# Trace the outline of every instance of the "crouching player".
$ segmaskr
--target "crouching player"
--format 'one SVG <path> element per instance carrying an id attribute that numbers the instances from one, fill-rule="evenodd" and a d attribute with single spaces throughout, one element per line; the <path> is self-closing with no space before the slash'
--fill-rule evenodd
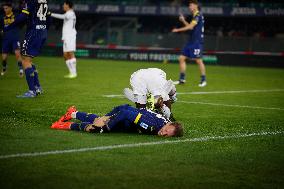
<path id="1" fill-rule="evenodd" d="M 57 122 L 53 123 L 51 127 L 52 129 L 67 130 L 84 131 L 92 133 L 115 132 L 137 132 L 145 134 L 156 135 L 168 137 L 178 137 L 183 136 L 183 128 L 181 124 L 177 122 L 171 122 L 159 114 L 145 109 L 139 109 L 132 107 L 129 105 L 122 105 L 117 107 L 116 107 L 109 113 L 104 116 L 100 117 L 94 114 L 89 114 L 82 112 L 78 112 L 76 108 L 73 106 L 68 109 L 65 115 L 62 116 Z M 76 119 L 81 121 L 80 123 L 70 122 L 71 119 Z"/>
<path id="2" fill-rule="evenodd" d="M 176 90 L 175 86 L 171 80 L 166 80 L 166 74 L 163 70 L 155 68 L 149 68 L 147 69 L 141 69 L 137 71 L 132 74 L 130 80 L 130 84 L 133 90 L 126 88 L 124 90 L 124 94 L 126 98 L 135 103 L 137 108 L 146 108 L 152 110 L 156 109 L 161 111 L 162 114 L 167 118 L 172 117 L 171 112 L 171 104 L 177 100 L 176 95 Z"/>

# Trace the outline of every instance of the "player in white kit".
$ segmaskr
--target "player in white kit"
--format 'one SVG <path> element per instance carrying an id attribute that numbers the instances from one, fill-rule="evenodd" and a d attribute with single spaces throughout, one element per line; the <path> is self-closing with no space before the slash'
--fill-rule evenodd
<path id="1" fill-rule="evenodd" d="M 63 5 L 63 9 L 65 12 L 65 14 L 61 14 L 51 13 L 51 16 L 58 19 L 64 19 L 62 32 L 63 48 L 64 58 L 67 66 L 69 70 L 69 74 L 64 77 L 68 78 L 76 78 L 77 76 L 76 62 L 76 58 L 74 53 L 76 50 L 76 36 L 77 32 L 75 27 L 76 23 L 76 17 L 75 13 L 73 9 L 73 4 L 70 0 L 66 0 Z"/>
<path id="2" fill-rule="evenodd" d="M 126 88 L 124 90 L 124 94 L 126 98 L 135 103 L 137 108 L 143 108 L 156 109 L 160 109 L 163 115 L 168 118 L 171 116 L 171 104 L 177 100 L 176 95 L 176 90 L 175 86 L 171 80 L 166 80 L 166 74 L 163 70 L 156 68 L 149 68 L 147 69 L 141 69 L 137 71 L 132 74 L 130 80 L 130 84 L 133 90 Z M 152 103 L 149 108 L 148 104 L 149 102 Z"/>

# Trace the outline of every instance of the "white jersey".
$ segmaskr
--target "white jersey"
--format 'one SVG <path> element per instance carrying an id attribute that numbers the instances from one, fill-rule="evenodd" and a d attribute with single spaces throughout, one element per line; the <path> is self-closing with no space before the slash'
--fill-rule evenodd
<path id="1" fill-rule="evenodd" d="M 52 13 L 51 16 L 55 18 L 62 19 L 64 20 L 63 24 L 62 35 L 62 40 L 67 40 L 69 38 L 76 38 L 76 36 L 77 32 L 75 27 L 76 23 L 76 17 L 75 12 L 71 9 L 64 14 L 60 14 Z"/>
<path id="2" fill-rule="evenodd" d="M 154 96 L 162 96 L 163 100 L 165 101 L 169 100 L 169 93 L 176 90 L 174 85 L 173 85 L 171 80 L 168 81 L 166 78 L 166 74 L 163 70 L 155 68 L 149 68 L 147 69 L 141 69 L 135 72 L 131 75 L 130 81 L 131 87 L 132 85 L 134 95 L 137 97 L 136 102 L 143 104 L 145 104 L 146 100 L 146 96 L 149 92 L 150 93 Z"/>

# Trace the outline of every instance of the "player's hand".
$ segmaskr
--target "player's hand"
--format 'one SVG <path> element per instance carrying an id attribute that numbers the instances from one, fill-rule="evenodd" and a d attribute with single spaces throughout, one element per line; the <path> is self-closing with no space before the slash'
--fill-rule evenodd
<path id="1" fill-rule="evenodd" d="M 180 13 L 179 19 L 181 22 L 185 22 L 185 17 L 181 14 Z"/>
<path id="2" fill-rule="evenodd" d="M 161 97 L 159 97 L 156 101 L 154 105 L 155 107 L 155 109 L 161 109 L 163 106 L 163 98 Z"/>
<path id="3" fill-rule="evenodd" d="M 102 117 L 96 118 L 94 122 L 94 125 L 97 127 L 102 127 L 106 125 L 109 120 L 109 116 L 104 116 Z"/>
<path id="4" fill-rule="evenodd" d="M 171 30 L 173 31 L 171 32 L 176 33 L 180 31 L 176 28 L 175 28 Z"/>

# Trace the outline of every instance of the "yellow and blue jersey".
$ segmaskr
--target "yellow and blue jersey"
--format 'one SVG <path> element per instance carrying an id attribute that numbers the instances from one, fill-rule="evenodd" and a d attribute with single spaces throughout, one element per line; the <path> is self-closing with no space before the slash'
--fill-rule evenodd
<path id="1" fill-rule="evenodd" d="M 194 14 L 191 22 L 195 23 L 196 24 L 193 30 L 189 31 L 189 43 L 199 43 L 203 44 L 204 38 L 204 17 L 202 13 L 198 11 Z"/>
<path id="2" fill-rule="evenodd" d="M 196 12 L 193 16 L 193 18 L 191 22 L 195 23 L 195 26 L 192 31 L 191 29 L 189 32 L 189 37 L 188 41 L 182 50 L 181 54 L 187 57 L 194 59 L 198 58 L 202 58 L 203 54 L 204 33 L 204 17 L 202 13 L 200 12 Z"/>
<path id="3" fill-rule="evenodd" d="M 47 38 L 47 35 L 48 27 L 50 23 L 50 17 L 48 14 L 48 4 L 47 0 L 26 0 L 26 1 L 22 10 L 22 15 L 25 15 L 27 23 L 27 29 L 24 42 L 23 43 L 21 50 L 22 55 L 27 56 L 34 57 L 38 55 L 39 55 L 40 51 L 42 48 Z"/>
<path id="4" fill-rule="evenodd" d="M 48 24 L 48 14 L 47 16 L 48 11 L 48 7 L 47 0 L 26 0 L 26 2 L 21 12 L 27 15 L 27 29 L 30 30 L 47 30 Z"/>
<path id="5" fill-rule="evenodd" d="M 17 25 L 12 25 L 15 21 L 16 16 L 13 12 L 8 15 L 3 16 L 3 18 L 1 20 L 1 28 L 3 28 L 7 27 L 11 25 L 11 30 L 7 31 L 4 32 L 3 40 L 18 40 L 19 38 L 19 30 Z"/>
<path id="6" fill-rule="evenodd" d="M 156 135 L 160 129 L 170 121 L 161 115 L 149 110 L 143 109 L 139 109 L 132 107 L 128 105 L 124 105 L 114 108 L 109 114 L 108 112 L 107 116 L 111 116 L 108 126 L 111 131 L 121 130 L 124 131 L 137 131 L 141 133 L 148 134 L 152 134 Z"/>

